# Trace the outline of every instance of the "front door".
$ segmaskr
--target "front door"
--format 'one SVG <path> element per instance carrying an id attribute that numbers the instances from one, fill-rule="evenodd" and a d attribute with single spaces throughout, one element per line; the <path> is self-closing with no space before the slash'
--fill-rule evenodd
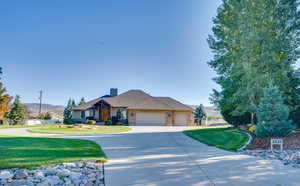
<path id="1" fill-rule="evenodd" d="M 102 122 L 103 121 L 104 122 L 109 120 L 109 111 L 106 109 L 101 109 Z"/>

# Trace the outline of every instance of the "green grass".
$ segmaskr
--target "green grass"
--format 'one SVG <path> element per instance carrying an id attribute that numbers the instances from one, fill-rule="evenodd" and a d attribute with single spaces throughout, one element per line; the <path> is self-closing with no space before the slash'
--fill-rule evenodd
<path id="1" fill-rule="evenodd" d="M 19 137 L 0 136 L 0 169 L 11 168 L 32 168 L 37 166 L 53 164 L 65 162 L 79 161 L 90 160 L 96 160 L 104 162 L 106 161 L 106 156 L 98 145 L 94 142 L 88 140 L 74 139 L 52 138 Z"/>
<path id="2" fill-rule="evenodd" d="M 202 129 L 190 130 L 184 131 L 184 134 L 188 135 L 194 139 L 211 146 L 214 146 L 223 149 L 231 151 L 235 151 L 237 150 L 247 143 L 249 136 L 246 134 L 236 129 L 224 128 L 213 128 L 209 129 Z"/>
<path id="3" fill-rule="evenodd" d="M 71 135 L 72 134 L 76 135 L 83 134 L 99 134 L 116 133 L 125 132 L 131 130 L 129 127 L 123 126 L 92 126 L 84 125 L 84 127 L 80 128 L 79 127 L 73 128 L 67 128 L 69 127 L 73 127 L 69 125 L 62 125 L 62 127 L 59 127 L 59 125 L 44 125 L 40 127 L 34 127 L 27 129 L 29 132 L 38 133 L 57 134 L 67 134 Z"/>
<path id="4" fill-rule="evenodd" d="M 0 125 L 0 131 L 1 129 L 16 128 L 26 128 L 33 127 L 35 126 L 21 125 Z"/>

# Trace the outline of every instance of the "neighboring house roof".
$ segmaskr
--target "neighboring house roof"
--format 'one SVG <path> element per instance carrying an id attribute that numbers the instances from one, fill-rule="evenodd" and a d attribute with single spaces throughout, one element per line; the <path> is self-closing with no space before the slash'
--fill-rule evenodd
<path id="1" fill-rule="evenodd" d="M 86 110 L 92 107 L 97 103 L 102 100 L 106 102 L 112 106 L 113 107 L 123 107 L 129 109 L 151 110 L 173 110 L 190 111 L 194 110 L 192 108 L 177 101 L 171 98 L 167 97 L 154 97 L 140 90 L 131 90 L 117 96 L 105 98 L 100 98 L 96 99 L 74 108 L 74 110 Z"/>

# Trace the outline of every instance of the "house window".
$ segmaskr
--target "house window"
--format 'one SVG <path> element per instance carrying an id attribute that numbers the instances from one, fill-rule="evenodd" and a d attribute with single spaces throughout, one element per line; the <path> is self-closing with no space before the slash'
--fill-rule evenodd
<path id="1" fill-rule="evenodd" d="M 90 115 L 88 116 L 93 117 L 95 116 L 95 110 L 90 110 Z"/>
<path id="2" fill-rule="evenodd" d="M 84 119 L 85 119 L 85 111 L 81 111 L 81 118 Z"/>
<path id="3" fill-rule="evenodd" d="M 127 113 L 126 109 L 118 109 L 116 113 L 116 115 L 118 119 L 118 120 L 122 120 L 127 119 Z"/>

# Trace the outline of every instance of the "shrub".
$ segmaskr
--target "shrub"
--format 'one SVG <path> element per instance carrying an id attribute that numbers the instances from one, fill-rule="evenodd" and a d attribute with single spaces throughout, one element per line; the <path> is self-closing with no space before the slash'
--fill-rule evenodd
<path id="1" fill-rule="evenodd" d="M 115 124 L 117 125 L 124 125 L 124 122 L 120 121 Z"/>
<path id="2" fill-rule="evenodd" d="M 257 127 L 256 125 L 252 125 L 248 130 L 249 132 L 254 133 Z"/>
<path id="3" fill-rule="evenodd" d="M 76 122 L 72 119 L 64 119 L 64 124 L 74 124 Z"/>
<path id="4" fill-rule="evenodd" d="M 96 123 L 96 121 L 94 120 L 88 120 L 87 119 L 86 124 L 91 125 L 95 125 Z"/>
<path id="5" fill-rule="evenodd" d="M 45 112 L 47 113 L 43 113 L 37 116 L 37 119 L 46 120 L 51 120 L 52 118 L 51 113 L 49 112 Z"/>
<path id="6" fill-rule="evenodd" d="M 118 118 L 116 116 L 112 116 L 111 120 L 113 125 L 116 125 L 118 122 Z"/>
<path id="7" fill-rule="evenodd" d="M 105 122 L 105 125 L 112 125 L 113 124 L 111 120 L 109 120 Z"/>

